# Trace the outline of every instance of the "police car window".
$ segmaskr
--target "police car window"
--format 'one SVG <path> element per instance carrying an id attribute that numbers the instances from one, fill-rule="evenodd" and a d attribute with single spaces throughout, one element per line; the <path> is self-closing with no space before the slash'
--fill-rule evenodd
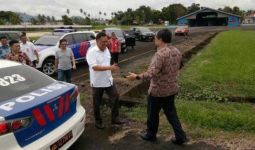
<path id="1" fill-rule="evenodd" d="M 18 66 L 3 68 L 1 68 L 0 75 L 0 102 L 3 101 L 11 99 L 28 93 L 38 89 L 42 88 L 51 84 L 55 82 L 53 79 L 43 74 L 39 71 L 24 65 L 20 65 Z"/>
<path id="2" fill-rule="evenodd" d="M 68 34 L 70 35 L 67 35 L 63 38 L 67 40 L 69 46 L 70 45 L 75 44 L 74 39 L 72 34 Z"/>
<path id="3" fill-rule="evenodd" d="M 92 33 L 88 33 L 86 34 L 87 40 L 87 41 L 91 40 L 95 40 L 92 38 L 95 37 Z"/>
<path id="4" fill-rule="evenodd" d="M 73 36 L 74 38 L 76 43 L 80 43 L 86 41 L 86 35 L 81 33 L 77 34 L 74 34 Z"/>
<path id="5" fill-rule="evenodd" d="M 49 46 L 55 46 L 60 39 L 60 36 L 50 35 L 47 35 L 43 36 L 37 40 L 34 44 L 36 45 Z"/>

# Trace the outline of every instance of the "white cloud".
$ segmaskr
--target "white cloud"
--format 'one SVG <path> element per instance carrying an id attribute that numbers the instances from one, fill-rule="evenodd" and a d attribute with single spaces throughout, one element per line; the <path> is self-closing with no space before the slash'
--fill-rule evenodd
<path id="1" fill-rule="evenodd" d="M 137 8 L 142 5 L 146 5 L 159 10 L 168 5 L 175 3 L 180 3 L 185 6 L 189 6 L 192 2 L 199 3 L 203 6 L 214 8 L 222 8 L 225 6 L 238 6 L 242 9 L 246 10 L 255 8 L 255 0 L 177 0 L 119 0 L 94 0 L 90 1 L 86 0 L 10 0 L 8 1 L 4 0 L 0 0 L 1 5 L 0 6 L 0 10 L 9 10 L 19 12 L 24 12 L 35 16 L 39 14 L 43 14 L 53 16 L 59 18 L 66 13 L 66 9 L 70 9 L 70 15 L 81 15 L 80 11 L 80 7 L 81 8 L 88 13 L 90 13 L 92 17 L 99 17 L 99 11 L 106 12 L 109 19 L 111 12 L 116 12 L 114 11 L 120 10 L 124 11 L 128 8 L 132 8 L 133 10 Z M 6 4 L 10 2 L 12 4 Z"/>

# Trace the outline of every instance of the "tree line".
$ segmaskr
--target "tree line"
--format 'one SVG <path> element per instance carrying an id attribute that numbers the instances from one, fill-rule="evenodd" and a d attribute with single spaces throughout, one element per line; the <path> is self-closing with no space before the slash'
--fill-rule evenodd
<path id="1" fill-rule="evenodd" d="M 0 11 L 0 25 L 6 25 L 10 24 L 15 25 L 20 24 L 22 21 L 18 14 L 15 13 L 10 11 Z"/>
<path id="2" fill-rule="evenodd" d="M 176 24 L 176 19 L 187 14 L 200 10 L 202 7 L 198 4 L 194 3 L 187 7 L 181 4 L 171 4 L 166 7 L 164 7 L 160 10 L 155 10 L 148 6 L 141 6 L 134 10 L 129 8 L 125 11 L 117 11 L 111 13 L 111 18 L 108 22 L 112 24 L 129 25 L 155 24 L 160 24 L 164 22 L 164 21 L 168 21 L 172 24 Z M 107 16 L 106 12 L 98 11 L 99 18 L 91 18 L 91 14 L 82 9 L 78 9 L 81 15 L 77 16 L 70 16 L 70 9 L 66 9 L 66 14 L 62 15 L 61 21 L 66 25 L 71 25 L 75 24 L 82 25 L 90 25 L 101 24 L 105 23 L 102 18 Z M 22 21 L 19 15 L 14 12 L 8 11 L 0 11 L 0 25 L 16 24 L 20 24 Z M 40 14 L 33 18 L 29 21 L 33 24 L 43 24 L 50 23 L 54 24 L 57 21 L 54 16 L 47 16 L 43 14 Z M 232 8 L 228 6 L 222 8 L 218 8 L 218 10 L 226 12 L 235 14 L 241 16 L 242 19 L 245 14 L 250 14 L 255 11 L 251 10 L 245 11 L 236 6 Z"/>
<path id="3" fill-rule="evenodd" d="M 120 11 L 114 12 L 114 16 L 112 19 L 112 23 L 117 24 L 127 25 L 136 24 L 150 24 L 148 23 L 158 24 L 162 23 L 164 21 L 168 21 L 172 24 L 176 24 L 176 19 L 180 17 L 199 10 L 203 8 L 198 4 L 194 3 L 187 7 L 181 4 L 170 4 L 169 6 L 165 7 L 164 7 L 160 10 L 155 10 L 148 6 L 141 6 L 135 10 L 133 10 L 129 8 L 125 11 Z M 238 15 L 240 15 L 242 19 L 247 12 L 252 12 L 252 10 L 246 11 L 242 10 L 238 7 L 236 6 L 232 8 L 228 6 L 223 7 L 225 8 L 218 8 L 218 10 Z"/>

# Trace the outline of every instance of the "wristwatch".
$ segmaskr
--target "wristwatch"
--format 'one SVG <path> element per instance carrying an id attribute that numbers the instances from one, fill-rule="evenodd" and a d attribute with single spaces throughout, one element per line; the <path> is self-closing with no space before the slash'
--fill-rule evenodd
<path id="1" fill-rule="evenodd" d="M 141 79 L 139 75 L 136 75 L 136 79 L 139 80 Z"/>

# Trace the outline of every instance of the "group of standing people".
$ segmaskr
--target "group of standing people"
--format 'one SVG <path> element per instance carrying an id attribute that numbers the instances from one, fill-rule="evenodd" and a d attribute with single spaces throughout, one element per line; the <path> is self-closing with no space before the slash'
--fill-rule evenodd
<path id="1" fill-rule="evenodd" d="M 27 34 L 23 32 L 20 37 L 20 41 L 16 40 L 11 40 L 8 44 L 7 40 L 8 41 L 7 37 L 5 36 L 0 37 L 1 44 L 0 49 L 0 59 L 6 59 L 19 62 L 25 64 L 26 64 L 32 67 L 36 67 L 36 65 L 39 61 L 39 56 L 37 51 L 33 43 L 29 42 L 27 36 L 25 35 Z"/>
<path id="2" fill-rule="evenodd" d="M 58 49 L 56 50 L 55 61 L 55 71 L 57 72 L 58 76 L 58 80 L 63 81 L 65 81 L 69 83 L 71 82 L 72 70 L 72 69 L 76 69 L 76 67 L 74 55 L 72 51 L 67 45 L 68 44 L 66 39 L 61 39 L 59 43 Z M 112 32 L 110 37 L 107 34 L 107 41 L 105 44 L 105 45 L 108 49 L 110 53 L 111 54 L 107 57 L 111 58 L 110 60 L 110 64 L 114 64 L 115 67 L 118 63 L 118 54 L 119 56 L 121 46 L 119 41 L 114 32 Z M 102 32 L 105 33 L 104 29 Z"/>
<path id="3" fill-rule="evenodd" d="M 162 108 L 166 116 L 174 131 L 175 137 L 171 140 L 175 144 L 181 145 L 188 141 L 185 133 L 178 118 L 175 105 L 175 95 L 179 92 L 179 87 L 177 81 L 178 73 L 181 63 L 182 56 L 178 49 L 170 44 L 171 42 L 171 32 L 167 29 L 163 29 L 158 31 L 155 37 L 155 43 L 157 50 L 151 61 L 150 65 L 145 72 L 140 74 L 130 73 L 126 78 L 131 81 L 136 80 L 146 80 L 150 81 L 150 86 L 148 92 L 147 103 L 148 101 L 147 110 L 147 129 L 145 134 L 140 136 L 142 139 L 148 141 L 156 141 L 156 135 L 158 131 L 159 119 L 159 113 Z M 105 32 L 99 32 L 96 37 L 96 45 L 90 48 L 86 55 L 86 59 L 89 66 L 90 76 L 90 82 L 92 89 L 94 115 L 95 123 L 95 127 L 99 129 L 104 129 L 105 126 L 101 117 L 100 107 L 103 102 L 103 98 L 104 91 L 109 96 L 111 108 L 111 124 L 121 124 L 125 123 L 119 118 L 119 96 L 112 76 L 112 72 L 118 72 L 120 69 L 118 65 L 118 56 L 120 52 L 120 43 L 114 32 L 112 33 L 110 38 Z M 10 41 L 8 46 L 6 37 L 1 37 L 0 57 L 3 58 L 16 61 L 30 65 L 34 67 L 39 60 L 38 54 L 33 44 L 27 41 L 27 37 L 24 33 L 20 38 L 21 42 L 14 40 Z M 60 39 L 59 46 L 56 52 L 55 61 L 56 70 L 58 73 L 58 80 L 71 82 L 71 70 L 76 68 L 74 55 L 71 49 L 67 47 L 67 39 Z"/>
<path id="4" fill-rule="evenodd" d="M 130 73 L 126 78 L 131 81 L 136 80 L 149 80 L 150 84 L 147 101 L 148 101 L 147 110 L 148 115 L 147 122 L 147 129 L 145 134 L 140 136 L 142 139 L 148 141 L 156 141 L 156 135 L 158 130 L 159 120 L 159 113 L 162 108 L 175 133 L 175 137 L 170 140 L 175 144 L 181 145 L 188 141 L 185 133 L 183 130 L 176 111 L 175 102 L 175 96 L 178 92 L 179 89 L 177 81 L 178 74 L 181 64 L 181 60 L 182 56 L 180 52 L 176 47 L 169 45 L 171 42 L 171 32 L 167 29 L 158 31 L 155 37 L 155 44 L 157 48 L 157 51 L 153 57 L 150 65 L 146 72 L 140 74 Z M 112 75 L 112 72 L 116 72 L 120 69 L 116 63 L 111 63 L 111 60 L 114 56 L 115 49 L 111 50 L 112 46 L 115 47 L 115 45 L 111 45 L 115 39 L 109 42 L 109 37 L 103 32 L 99 32 L 96 37 L 96 45 L 88 51 L 86 58 L 89 66 L 90 76 L 90 82 L 92 89 L 95 124 L 95 127 L 99 129 L 104 129 L 104 125 L 100 113 L 100 106 L 102 103 L 102 98 L 104 91 L 109 97 L 112 110 L 111 113 L 112 124 L 121 124 L 125 123 L 119 119 L 119 113 L 118 109 L 119 101 L 119 96 L 114 83 Z"/>

